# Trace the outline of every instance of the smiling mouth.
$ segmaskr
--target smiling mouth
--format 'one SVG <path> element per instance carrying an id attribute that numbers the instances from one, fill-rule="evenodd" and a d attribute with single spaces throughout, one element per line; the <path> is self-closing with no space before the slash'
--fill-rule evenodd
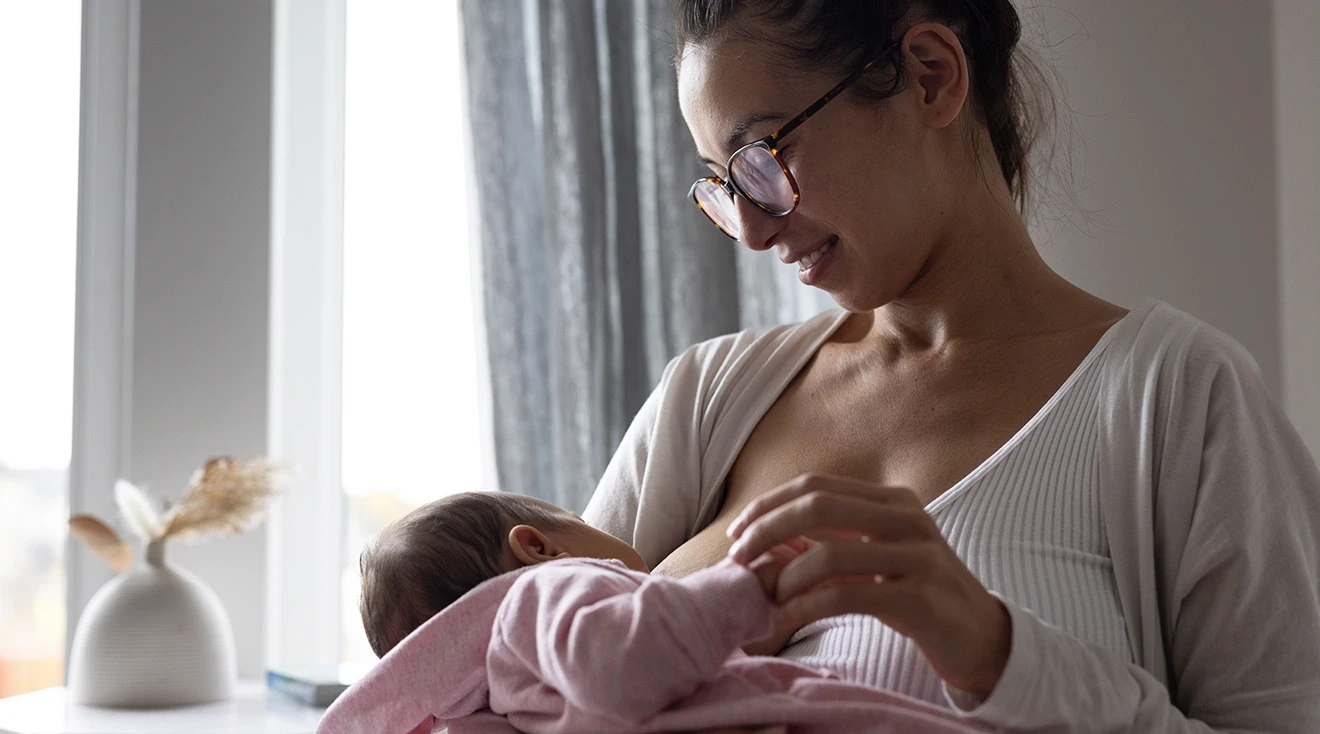
<path id="1" fill-rule="evenodd" d="M 838 241 L 837 236 L 833 236 L 819 249 L 803 257 L 798 261 L 799 267 L 799 272 L 804 272 L 811 269 L 814 265 L 828 253 Z"/>

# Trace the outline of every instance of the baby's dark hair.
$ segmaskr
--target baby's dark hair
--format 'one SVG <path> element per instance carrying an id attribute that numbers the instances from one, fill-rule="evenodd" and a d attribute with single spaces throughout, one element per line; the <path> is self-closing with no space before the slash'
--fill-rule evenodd
<path id="1" fill-rule="evenodd" d="M 483 582 L 506 572 L 507 532 L 522 523 L 543 531 L 567 527 L 574 521 L 551 505 L 526 496 L 502 492 L 472 492 L 453 495 L 421 506 L 388 526 L 374 545 L 366 547 L 360 555 L 361 585 L 360 611 L 369 644 L 377 656 L 383 656 L 426 621 Z"/>

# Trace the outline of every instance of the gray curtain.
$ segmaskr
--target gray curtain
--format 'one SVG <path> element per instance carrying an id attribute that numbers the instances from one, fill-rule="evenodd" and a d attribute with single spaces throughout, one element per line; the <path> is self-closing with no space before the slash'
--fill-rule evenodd
<path id="1" fill-rule="evenodd" d="M 769 254 L 746 252 L 716 231 L 684 196 L 691 182 L 704 173 L 678 108 L 667 0 L 461 0 L 473 163 L 476 175 L 476 221 L 499 489 L 540 497 L 572 510 L 582 509 L 632 417 L 656 383 L 667 361 L 692 343 L 744 328 L 797 320 L 831 305 L 828 299 L 797 284 L 793 273 Z"/>

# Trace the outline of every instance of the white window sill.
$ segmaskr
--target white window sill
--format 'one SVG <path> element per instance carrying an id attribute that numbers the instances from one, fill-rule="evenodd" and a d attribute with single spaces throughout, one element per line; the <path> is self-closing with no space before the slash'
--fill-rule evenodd
<path id="1" fill-rule="evenodd" d="M 235 697 L 228 701 L 205 705 L 156 710 L 128 710 L 81 706 L 68 703 L 64 687 L 51 688 L 0 700 L 0 734 L 145 734 L 177 734 L 182 731 L 200 734 L 312 734 L 325 710 L 306 706 L 275 692 L 270 692 L 260 680 L 240 681 Z"/>

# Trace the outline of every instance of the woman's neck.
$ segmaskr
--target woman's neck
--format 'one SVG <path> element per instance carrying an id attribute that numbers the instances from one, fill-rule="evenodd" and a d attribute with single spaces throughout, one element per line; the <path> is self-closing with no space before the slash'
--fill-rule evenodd
<path id="1" fill-rule="evenodd" d="M 897 355 L 940 350 L 961 343 L 1008 338 L 1075 327 L 1081 321 L 1097 318 L 1109 305 L 1064 280 L 1048 266 L 1040 255 L 1005 186 L 979 186 L 959 206 L 959 215 L 944 231 L 918 275 L 904 293 L 874 312 L 869 335 L 885 343 L 888 351 Z"/>

